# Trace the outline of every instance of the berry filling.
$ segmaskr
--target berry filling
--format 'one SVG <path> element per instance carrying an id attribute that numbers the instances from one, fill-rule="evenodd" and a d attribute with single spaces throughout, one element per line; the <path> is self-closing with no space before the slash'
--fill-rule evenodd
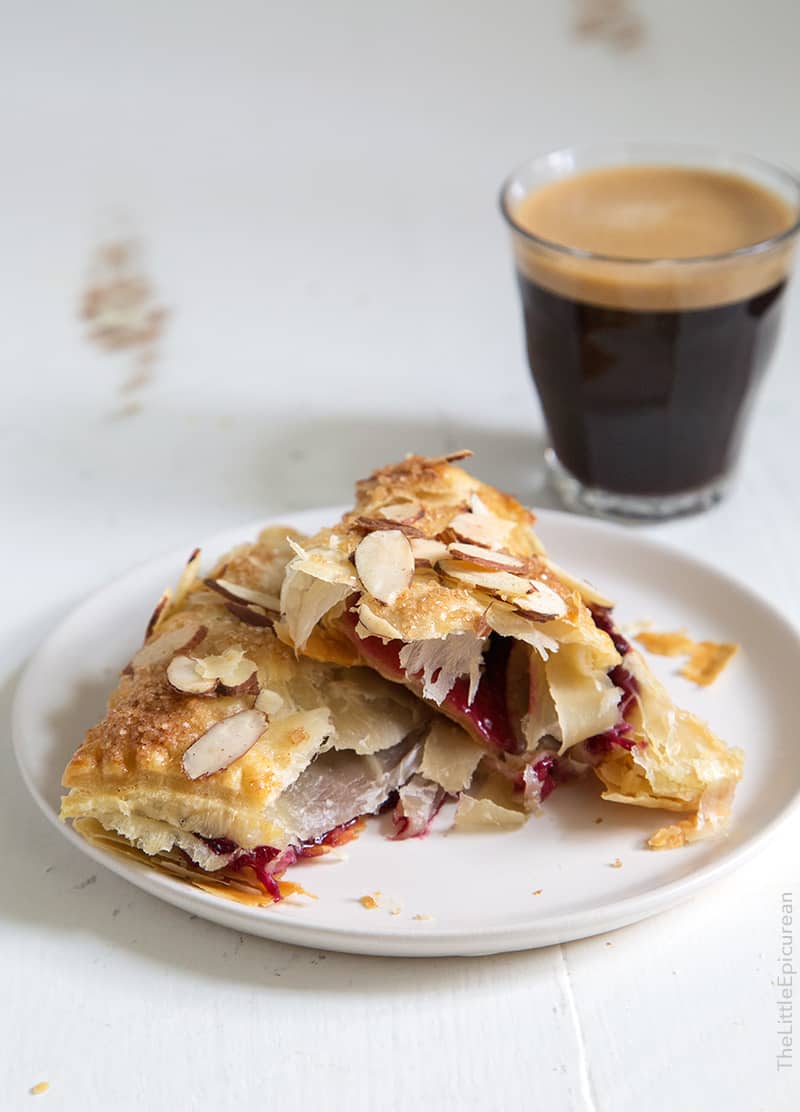
<path id="1" fill-rule="evenodd" d="M 271 896 L 274 902 L 278 902 L 283 898 L 278 880 L 288 868 L 303 858 L 320 856 L 333 847 L 346 843 L 357 835 L 356 825 L 361 819 L 356 818 L 334 828 L 318 838 L 281 850 L 268 846 L 259 846 L 252 850 L 239 853 L 226 867 L 234 871 L 240 871 L 245 868 L 251 869 L 262 888 Z M 209 838 L 196 834 L 194 835 L 218 855 L 234 854 L 239 848 L 235 842 L 224 838 Z"/>
<path id="2" fill-rule="evenodd" d="M 608 674 L 610 679 L 622 693 L 619 705 L 620 721 L 609 729 L 589 739 L 584 743 L 587 751 L 595 756 L 609 751 L 615 744 L 629 751 L 637 744 L 630 735 L 634 727 L 627 721 L 627 714 L 636 701 L 639 690 L 638 681 L 622 663 L 614 667 Z M 609 608 L 591 605 L 590 609 L 596 626 L 610 636 L 616 649 L 624 657 L 631 649 L 631 645 L 616 627 Z"/>
<path id="3" fill-rule="evenodd" d="M 506 697 L 506 674 L 512 643 L 510 639 L 491 634 L 484 658 L 484 668 L 473 702 L 469 704 L 469 679 L 465 676 L 459 677 L 440 705 L 453 717 L 460 720 L 475 734 L 492 748 L 511 753 L 519 752 L 519 744 L 512 727 Z M 360 638 L 355 631 L 357 620 L 353 614 L 347 614 L 343 620 L 347 633 L 358 649 L 364 661 L 389 680 L 410 684 L 418 694 L 422 691 L 422 683 L 418 676 L 408 676 L 400 663 L 400 652 L 405 643 L 396 639 L 385 642 L 377 637 Z M 431 678 L 435 683 L 437 673 Z"/>

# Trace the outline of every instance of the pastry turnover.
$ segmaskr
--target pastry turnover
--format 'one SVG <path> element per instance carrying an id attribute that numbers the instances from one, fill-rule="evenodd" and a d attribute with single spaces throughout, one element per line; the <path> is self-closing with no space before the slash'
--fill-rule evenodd
<path id="1" fill-rule="evenodd" d="M 676 707 L 643 659 L 614 628 L 611 599 L 552 563 L 534 530 L 534 516 L 514 499 L 478 481 L 453 463 L 469 452 L 438 459 L 413 456 L 357 484 L 355 506 L 340 522 L 302 543 L 291 542 L 295 553 L 282 583 L 279 636 L 305 658 L 370 669 L 410 691 L 461 727 L 487 754 L 459 804 L 456 825 L 516 825 L 560 782 L 589 769 L 601 779 L 604 799 L 683 813 L 684 818 L 652 836 L 652 847 L 672 846 L 719 828 L 726 821 L 742 765 L 741 751 L 728 749 L 701 720 Z"/>
<path id="2" fill-rule="evenodd" d="M 280 898 L 286 867 L 351 837 L 361 817 L 392 807 L 396 838 L 423 834 L 447 796 L 458 799 L 454 826 L 463 830 L 519 827 L 559 783 L 592 770 L 602 783 L 605 800 L 675 811 L 677 821 L 652 835 L 654 849 L 678 845 L 724 826 L 742 766 L 742 754 L 728 748 L 698 719 L 679 708 L 613 624 L 611 600 L 551 562 L 533 529 L 534 516 L 513 499 L 471 477 L 450 459 L 410 458 L 358 484 L 355 509 L 310 540 L 278 526 L 226 556 L 206 578 L 199 577 L 200 552 L 192 554 L 175 592 L 165 591 L 148 625 L 143 645 L 125 668 L 102 721 L 90 730 L 64 772 L 62 814 L 85 836 L 216 892 L 257 904 Z"/>
<path id="3" fill-rule="evenodd" d="M 461 729 L 435 715 L 409 692 L 368 670 L 300 658 L 273 633 L 284 566 L 302 537 L 275 527 L 227 557 L 205 581 L 198 576 L 200 553 L 194 553 L 174 595 L 166 591 L 149 625 L 145 642 L 125 669 L 103 720 L 90 730 L 63 775 L 66 794 L 60 813 L 88 838 L 144 858 L 203 887 L 260 898 L 281 896 L 277 877 L 300 856 L 314 855 L 347 838 L 354 821 L 396 799 L 395 818 L 399 834 L 422 832 L 448 790 L 458 790 L 469 782 L 482 753 Z"/>

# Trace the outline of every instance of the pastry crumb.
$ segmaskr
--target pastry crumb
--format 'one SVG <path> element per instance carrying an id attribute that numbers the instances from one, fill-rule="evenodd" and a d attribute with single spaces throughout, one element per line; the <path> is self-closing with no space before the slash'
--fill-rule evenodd
<path id="1" fill-rule="evenodd" d="M 715 681 L 738 650 L 739 646 L 735 643 L 721 643 L 710 641 L 695 641 L 684 631 L 659 633 L 652 631 L 640 631 L 635 638 L 651 653 L 664 656 L 684 656 L 688 658 L 678 674 L 701 686 L 709 686 Z"/>
<path id="2" fill-rule="evenodd" d="M 650 619 L 639 619 L 641 620 L 625 623 L 619 626 L 620 632 L 627 637 L 637 638 L 640 633 L 646 631 L 651 630 L 654 622 Z"/>
<path id="3" fill-rule="evenodd" d="M 433 921 L 433 916 L 429 914 L 425 913 L 420 913 L 413 916 L 414 921 Z"/>
<path id="4" fill-rule="evenodd" d="M 613 942 L 609 941 L 606 941 L 605 944 L 606 947 L 611 947 L 613 946 Z"/>
<path id="5" fill-rule="evenodd" d="M 617 869 L 621 868 L 624 865 L 620 858 L 616 858 L 611 864 L 610 862 L 610 867 Z"/>
<path id="6" fill-rule="evenodd" d="M 647 631 L 643 630 L 635 635 L 636 639 L 650 652 L 656 655 L 667 656 L 685 655 L 691 652 L 695 643 L 685 631 L 663 632 Z"/>
<path id="7" fill-rule="evenodd" d="M 359 898 L 359 901 L 366 910 L 382 909 L 394 916 L 401 914 L 402 910 L 401 904 L 384 895 L 380 890 L 367 894 Z"/>
<path id="8" fill-rule="evenodd" d="M 31 1095 L 40 1095 L 48 1091 L 50 1085 L 48 1081 L 42 1081 L 31 1087 L 30 1092 Z"/>
<path id="9" fill-rule="evenodd" d="M 707 641 L 696 643 L 690 654 L 688 661 L 681 670 L 680 674 L 691 681 L 702 686 L 710 686 L 721 673 L 738 650 L 739 646 L 734 643 L 718 643 Z"/>
<path id="10" fill-rule="evenodd" d="M 538 896 L 542 894 L 543 890 L 543 889 L 539 888 L 541 889 L 534 890 L 532 894 L 535 896 Z"/>
<path id="11" fill-rule="evenodd" d="M 654 850 L 678 848 L 686 844 L 686 837 L 684 827 L 680 824 L 673 824 L 662 828 L 657 831 L 649 838 L 647 843 L 649 848 Z"/>

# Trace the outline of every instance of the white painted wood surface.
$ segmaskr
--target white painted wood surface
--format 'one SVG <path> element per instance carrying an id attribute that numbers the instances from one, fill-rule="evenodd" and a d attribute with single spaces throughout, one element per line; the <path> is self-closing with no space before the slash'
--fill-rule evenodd
<path id="1" fill-rule="evenodd" d="M 625 136 L 714 141 L 799 165 L 797 52 L 800 10 L 793 0 L 640 3 L 646 32 L 640 48 L 622 53 L 600 38 L 575 39 L 566 2 L 357 4 L 56 2 L 3 6 L 0 58 L 2 361 L 3 615 L 0 648 L 4 721 L 19 666 L 58 616 L 92 588 L 152 553 L 260 514 L 348 499 L 352 479 L 402 451 L 474 446 L 480 473 L 531 500 L 551 501 L 540 489 L 541 427 L 524 366 L 515 292 L 494 193 L 502 175 L 528 153 L 569 142 Z M 88 864 L 47 827 L 24 792 L 6 744 L 0 750 L 0 838 L 5 853 L 0 918 L 0 1107 L 78 1109 L 543 1109 L 588 1112 L 717 1108 L 748 1112 L 787 1112 L 800 1106 L 800 1064 L 778 1073 L 777 977 L 782 892 L 800 902 L 799 820 L 759 859 L 682 909 L 614 934 L 539 952 L 473 960 L 394 961 L 326 955 L 240 937 L 174 911 Z M 709 515 L 650 530 L 752 582 L 800 622 L 797 353 L 800 348 L 800 287 L 795 286 L 781 349 L 758 403 L 740 482 L 728 502 Z M 140 393 L 140 412 L 121 414 L 125 360 L 89 347 L 76 314 L 89 260 L 103 234 L 140 236 L 149 274 L 172 313 L 154 383 Z M 46 1079 L 50 1091 L 33 1098 L 28 1089 Z"/>

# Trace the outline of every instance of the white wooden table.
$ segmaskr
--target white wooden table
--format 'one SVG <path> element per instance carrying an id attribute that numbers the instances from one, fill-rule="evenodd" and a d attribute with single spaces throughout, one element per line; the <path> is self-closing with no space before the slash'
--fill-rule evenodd
<path id="1" fill-rule="evenodd" d="M 54 1 L 4 7 L 0 52 L 2 359 L 2 703 L 5 716 L 19 668 L 39 640 L 79 598 L 138 560 L 238 522 L 294 508 L 348 500 L 352 479 L 405 451 L 474 447 L 478 472 L 530 500 L 551 501 L 541 489 L 541 425 L 525 369 L 507 242 L 494 202 L 500 177 L 524 155 L 564 143 L 627 136 L 711 141 L 800 165 L 797 62 L 800 9 L 794 0 L 642 2 L 645 38 L 626 53 L 601 37 L 575 38 L 570 5 L 530 1 L 371 3 L 111 3 Z M 0 1108 L 85 1109 L 533 1109 L 623 1112 L 707 1108 L 771 1112 L 800 1108 L 800 1063 L 778 1072 L 777 986 L 782 893 L 800 903 L 800 819 L 756 860 L 688 905 L 615 934 L 530 953 L 469 960 L 384 961 L 317 953 L 238 936 L 164 906 L 81 857 L 49 828 L 26 796 L 6 742 L 0 749 L 0 831 L 4 868 L 0 912 Z M 670 544 L 696 552 L 757 586 L 800 622 L 798 459 L 800 286 L 795 287 L 779 356 L 759 400 L 736 493 L 712 514 L 648 530 Z M 130 354 L 111 356 L 88 343 L 77 313 L 92 253 L 104 237 L 139 237 L 148 274 L 171 313 L 151 385 L 124 395 Z"/>

